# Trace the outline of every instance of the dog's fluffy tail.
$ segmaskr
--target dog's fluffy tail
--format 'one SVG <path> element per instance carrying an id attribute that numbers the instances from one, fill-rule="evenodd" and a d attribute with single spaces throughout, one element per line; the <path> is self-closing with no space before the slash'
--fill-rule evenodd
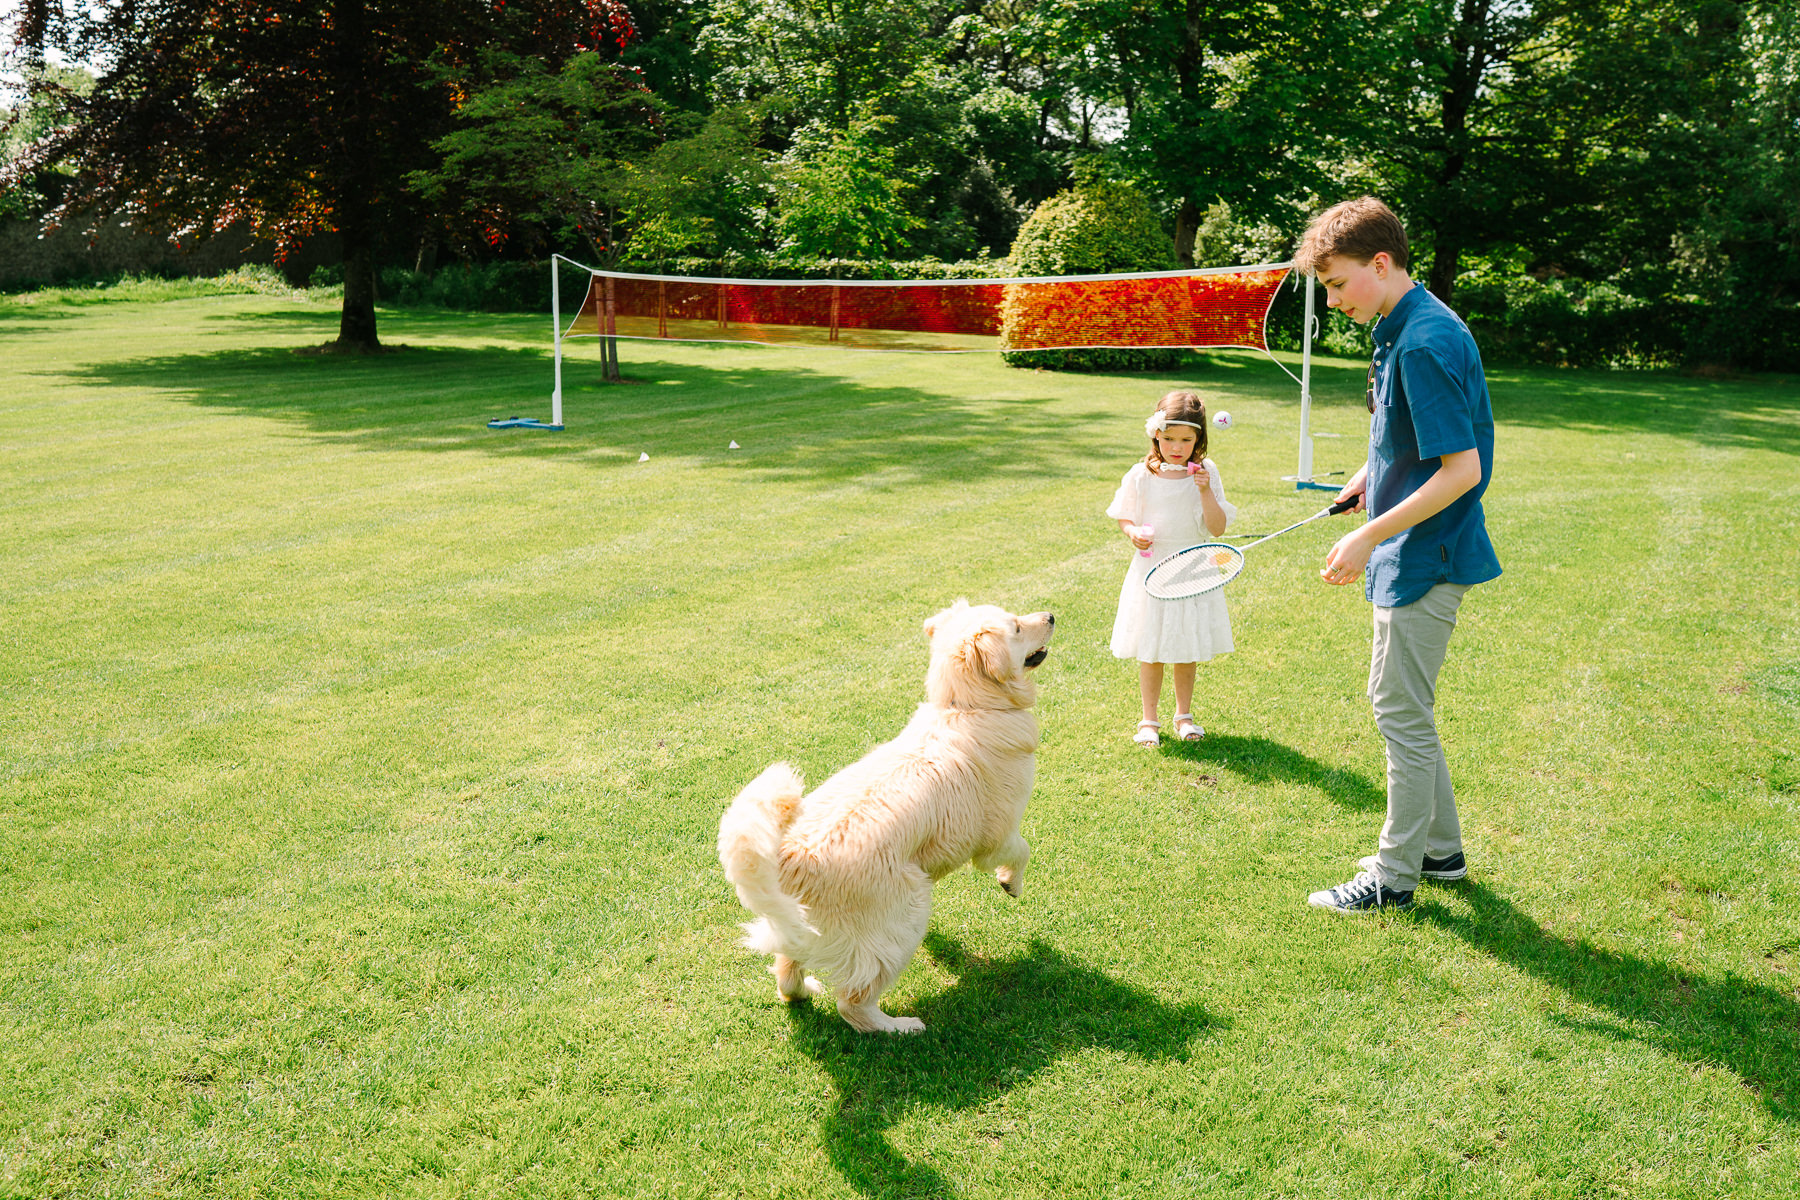
<path id="1" fill-rule="evenodd" d="M 719 856 L 727 878 L 732 882 L 742 903 L 760 919 L 744 925 L 746 947 L 760 952 L 804 960 L 818 933 L 810 924 L 800 903 L 781 889 L 778 869 L 779 851 L 784 831 L 794 818 L 804 791 L 804 783 L 786 762 L 773 764 L 741 791 L 722 817 L 719 838 Z"/>

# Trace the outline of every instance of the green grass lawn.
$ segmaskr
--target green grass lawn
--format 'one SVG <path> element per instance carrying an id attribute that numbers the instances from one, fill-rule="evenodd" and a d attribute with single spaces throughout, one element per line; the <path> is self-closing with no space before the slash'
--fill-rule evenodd
<path id="1" fill-rule="evenodd" d="M 1305 893 L 1349 878 L 1381 822 L 1383 758 L 1364 695 L 1369 612 L 1359 593 L 1317 583 L 1329 522 L 1263 546 L 1229 596 L 1240 651 L 1201 668 L 1201 744 L 1134 748 L 1135 670 L 1106 644 L 1128 548 L 1102 512 L 1162 390 L 1190 382 L 1237 420 L 1213 445 L 1245 532 L 1278 528 L 1321 506 L 1278 478 L 1293 471 L 1298 389 L 1264 358 L 1218 355 L 1176 380 L 1008 370 L 995 359 L 625 343 L 626 385 L 602 386 L 589 342 L 566 365 L 565 433 L 487 430 L 491 416 L 549 416 L 548 318 L 384 311 L 382 336 L 404 352 L 354 361 L 292 354 L 335 335 L 335 307 L 303 296 L 164 294 L 145 289 L 0 298 L 0 1196 L 1791 1197 L 1800 1174 L 1800 387 L 1794 379 L 1493 370 L 1499 446 L 1488 519 L 1508 574 L 1470 595 L 1441 684 L 1440 712 L 1473 862 L 1467 884 L 1425 887 L 1411 913 L 1350 919 L 1306 908 Z M 718 815 L 744 782 L 781 757 L 816 781 L 897 731 L 922 696 L 923 619 L 957 596 L 1058 615 L 1042 689 L 1038 783 L 1024 826 L 1036 852 L 1020 903 L 970 871 L 939 885 L 931 936 L 886 1003 L 931 1027 L 910 1040 L 853 1035 L 828 1005 L 778 1006 L 763 962 L 735 945 L 742 913 L 714 855 Z M 1363 364 L 1331 358 L 1315 369 L 1320 465 L 1360 463 Z"/>

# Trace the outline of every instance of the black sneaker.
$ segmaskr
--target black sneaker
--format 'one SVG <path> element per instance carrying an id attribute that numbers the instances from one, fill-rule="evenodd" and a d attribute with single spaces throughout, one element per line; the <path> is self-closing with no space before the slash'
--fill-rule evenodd
<path id="1" fill-rule="evenodd" d="M 1308 904 L 1344 912 L 1354 912 L 1387 907 L 1403 909 L 1412 906 L 1413 891 L 1399 892 L 1386 888 L 1372 872 L 1364 871 L 1349 882 L 1308 896 Z"/>
<path id="2" fill-rule="evenodd" d="M 1423 858 L 1420 872 L 1421 878 L 1442 881 L 1451 881 L 1463 879 L 1467 874 L 1465 855 L 1461 850 L 1442 858 L 1434 858 L 1428 855 Z"/>

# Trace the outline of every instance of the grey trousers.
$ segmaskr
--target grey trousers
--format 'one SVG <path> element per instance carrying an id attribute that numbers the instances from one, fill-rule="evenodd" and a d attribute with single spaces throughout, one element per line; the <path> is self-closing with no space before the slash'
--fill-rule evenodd
<path id="1" fill-rule="evenodd" d="M 1360 862 L 1389 889 L 1406 893 L 1417 886 L 1423 856 L 1446 857 L 1462 849 L 1460 826 L 1451 781 L 1435 721 L 1435 688 L 1467 585 L 1438 584 L 1412 605 L 1375 608 L 1368 693 L 1373 705 L 1377 727 L 1386 741 L 1387 811 L 1376 854 Z"/>

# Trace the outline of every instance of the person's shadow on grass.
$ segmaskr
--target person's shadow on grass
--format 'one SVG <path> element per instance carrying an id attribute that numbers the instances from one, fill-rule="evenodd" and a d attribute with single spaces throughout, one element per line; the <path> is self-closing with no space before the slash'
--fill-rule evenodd
<path id="1" fill-rule="evenodd" d="M 1641 1040 L 1691 1063 L 1722 1065 L 1736 1074 L 1774 1116 L 1789 1123 L 1800 1119 L 1800 1005 L 1789 993 L 1727 973 L 1723 978 L 1709 978 L 1623 952 L 1598 947 L 1583 938 L 1563 938 L 1545 929 L 1505 898 L 1476 882 L 1458 888 L 1473 910 L 1468 916 L 1428 901 L 1414 906 L 1416 914 L 1466 941 L 1470 946 L 1560 989 L 1584 1005 L 1610 1012 L 1618 1020 L 1565 1018 L 1563 1024 L 1620 1039 Z"/>
<path id="2" fill-rule="evenodd" d="M 1172 1005 L 1068 958 L 1037 939 L 1018 957 L 997 961 L 967 954 L 958 942 L 934 933 L 927 936 L 923 949 L 958 978 L 952 987 L 919 1003 L 915 1011 L 928 1027 L 921 1035 L 859 1034 L 848 1028 L 828 1002 L 796 1003 L 790 1010 L 793 1044 L 818 1062 L 833 1079 L 838 1107 L 823 1121 L 822 1138 L 831 1163 L 860 1194 L 878 1197 L 942 1197 L 956 1194 L 953 1185 L 929 1165 L 908 1161 L 888 1140 L 885 1132 L 916 1108 L 963 1110 L 988 1102 L 1070 1054 L 1090 1047 L 1122 1051 L 1155 1061 L 1185 1060 L 1191 1040 L 1214 1021 L 1198 1006 Z"/>
<path id="3" fill-rule="evenodd" d="M 1208 735 L 1197 741 L 1164 740 L 1161 749 L 1168 756 L 1222 767 L 1252 782 L 1293 782 L 1316 788 L 1325 796 L 1347 807 L 1361 810 L 1386 808 L 1385 780 L 1379 787 L 1362 775 L 1344 768 L 1329 765 L 1264 736 Z"/>

